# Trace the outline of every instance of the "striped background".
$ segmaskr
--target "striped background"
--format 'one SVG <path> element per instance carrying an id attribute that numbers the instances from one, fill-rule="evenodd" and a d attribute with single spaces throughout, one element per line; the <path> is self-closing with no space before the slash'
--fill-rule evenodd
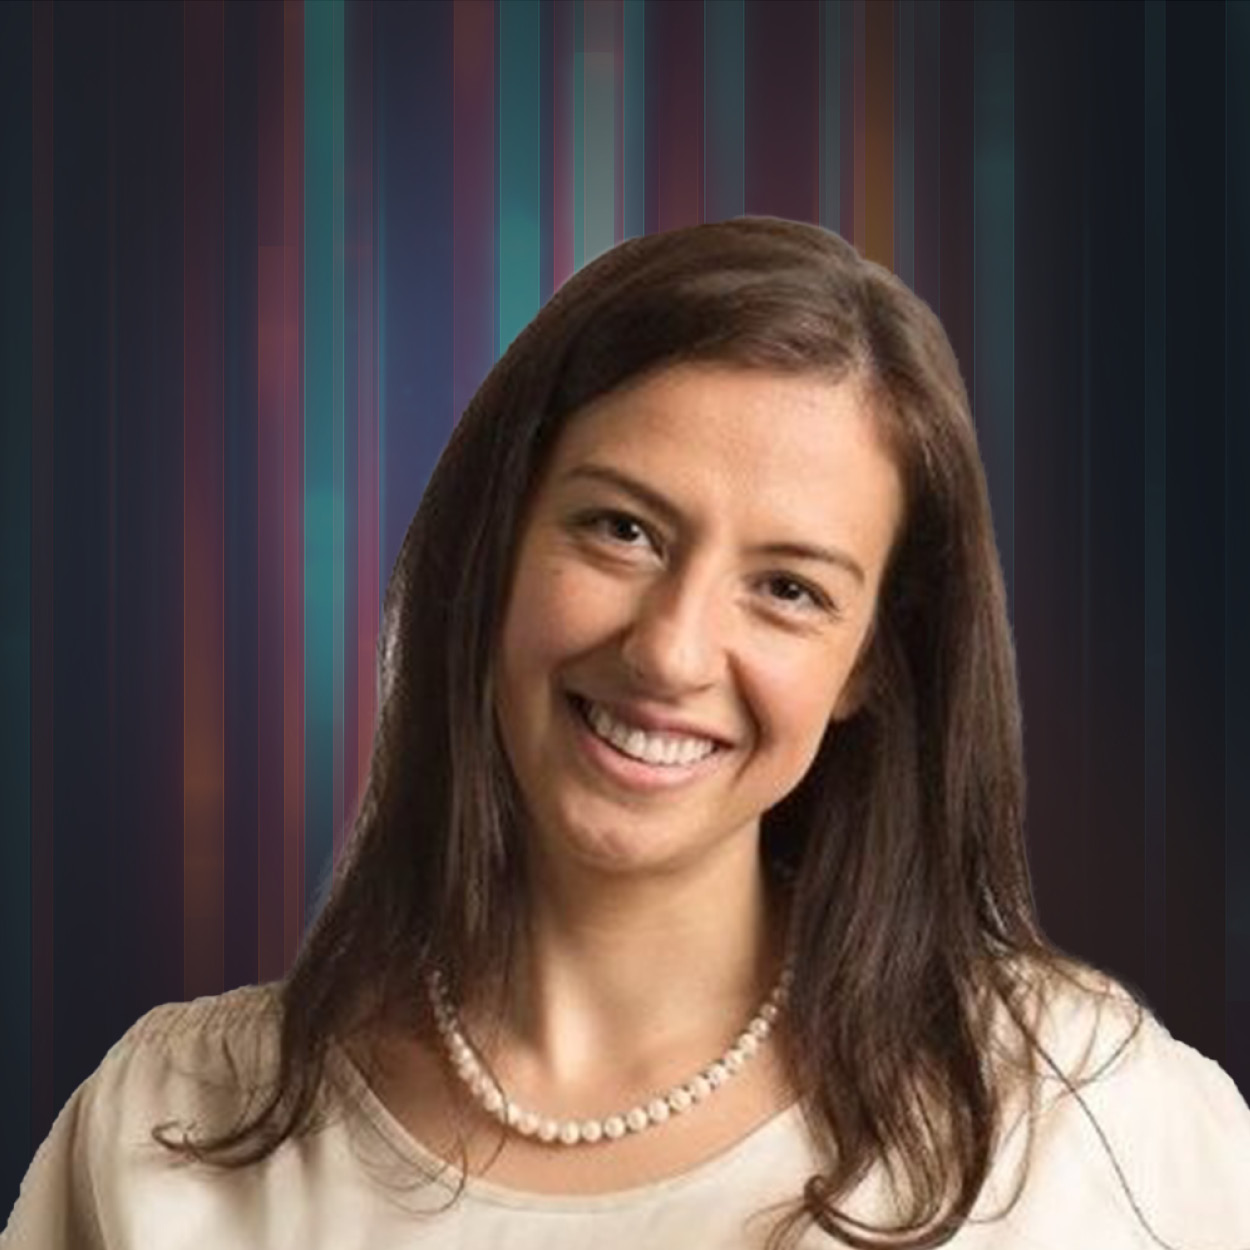
<path id="1" fill-rule="evenodd" d="M 622 237 L 750 212 L 823 222 L 895 270 L 942 315 L 972 391 L 1019 650 L 1030 783 L 1029 838 L 1042 919 L 1053 939 L 1137 985 L 1177 1035 L 1220 1061 L 1250 1092 L 1250 382 L 1250 8 L 1232 4 L 1018 4 L 934 0 L 560 0 L 135 4 L 58 2 L 0 5 L 0 620 L 2 628 L 0 926 L 0 1214 L 58 1108 L 130 1022 L 151 1005 L 281 975 L 290 963 L 351 817 L 370 749 L 378 601 L 405 527 L 455 419 L 501 350 L 567 276 Z"/>

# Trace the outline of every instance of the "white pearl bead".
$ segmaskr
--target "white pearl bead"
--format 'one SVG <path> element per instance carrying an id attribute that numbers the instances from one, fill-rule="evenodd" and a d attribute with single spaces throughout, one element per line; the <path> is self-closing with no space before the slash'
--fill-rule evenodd
<path id="1" fill-rule="evenodd" d="M 555 1120 L 524 1109 L 511 1102 L 487 1071 L 461 1030 L 457 1013 L 447 994 L 445 980 L 437 971 L 428 975 L 427 988 L 436 1026 L 452 1067 L 485 1111 L 523 1136 L 537 1138 L 548 1144 L 558 1141 L 568 1145 L 618 1139 L 666 1121 L 673 1114 L 681 1114 L 705 1099 L 738 1073 L 768 1037 L 793 980 L 793 969 L 785 968 L 775 989 L 726 1053 L 684 1085 L 673 1087 L 667 1094 L 603 1120 Z"/>

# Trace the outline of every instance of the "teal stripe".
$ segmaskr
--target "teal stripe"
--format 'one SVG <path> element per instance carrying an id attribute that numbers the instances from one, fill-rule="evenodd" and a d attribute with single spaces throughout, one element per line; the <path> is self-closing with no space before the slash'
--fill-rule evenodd
<path id="1" fill-rule="evenodd" d="M 623 188 L 624 237 L 639 237 L 645 233 L 645 210 L 646 196 L 645 161 L 645 0 L 624 0 L 623 19 L 624 54 L 623 59 Z"/>
<path id="2" fill-rule="evenodd" d="M 720 221 L 744 214 L 744 127 L 745 93 L 744 0 L 704 0 L 704 221 Z"/>
<path id="3" fill-rule="evenodd" d="M 973 411 L 984 432 L 983 449 L 994 500 L 995 529 L 1006 581 L 1009 609 L 1014 597 L 1014 306 L 1014 4 L 1001 0 L 977 0 L 974 10 L 973 192 L 974 202 L 974 362 Z"/>
<path id="4" fill-rule="evenodd" d="M 305 768 L 305 925 L 314 918 L 331 864 L 334 816 L 335 734 L 342 703 L 343 405 L 343 0 L 316 0 L 305 5 L 304 258 L 304 520 Z"/>
<path id="5" fill-rule="evenodd" d="M 615 100 L 616 78 L 614 48 L 613 7 L 598 5 L 590 9 L 582 30 L 590 29 L 590 38 L 585 41 L 591 51 L 584 57 L 584 115 L 585 137 L 583 149 L 584 170 L 585 258 L 588 262 L 611 248 L 615 241 Z"/>
<path id="6" fill-rule="evenodd" d="M 497 87 L 499 183 L 498 202 L 498 306 L 497 342 L 500 355 L 538 310 L 540 302 L 541 242 L 540 127 L 540 12 L 537 0 L 513 0 L 498 7 L 498 83 Z"/>
<path id="7" fill-rule="evenodd" d="M 841 27 L 842 23 L 841 0 L 822 0 L 821 15 L 821 59 L 820 162 L 820 223 L 827 229 L 840 233 L 841 139 Z"/>

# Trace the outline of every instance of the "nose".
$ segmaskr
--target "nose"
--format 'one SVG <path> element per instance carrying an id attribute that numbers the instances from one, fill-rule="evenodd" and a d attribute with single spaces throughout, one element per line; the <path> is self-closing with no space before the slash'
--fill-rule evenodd
<path id="1" fill-rule="evenodd" d="M 725 648 L 724 625 L 713 577 L 688 570 L 674 571 L 650 584 L 640 598 L 622 644 L 622 660 L 648 692 L 658 696 L 676 695 L 711 685 L 718 676 Z"/>

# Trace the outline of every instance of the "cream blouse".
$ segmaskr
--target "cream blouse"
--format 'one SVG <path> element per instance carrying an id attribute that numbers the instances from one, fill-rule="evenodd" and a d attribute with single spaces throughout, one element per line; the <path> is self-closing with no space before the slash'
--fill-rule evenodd
<path id="1" fill-rule="evenodd" d="M 782 1112 L 715 1159 L 660 1183 L 597 1196 L 536 1196 L 472 1178 L 453 1202 L 458 1177 L 413 1139 L 376 1098 L 342 1049 L 332 1049 L 328 1069 L 329 1121 L 317 1133 L 285 1143 L 260 1164 L 229 1173 L 181 1162 L 150 1139 L 153 1125 L 173 1119 L 221 1128 L 240 1108 L 240 1089 L 273 1062 L 277 1035 L 277 986 L 267 985 L 154 1009 L 133 1026 L 71 1097 L 35 1157 L 0 1243 L 4 1250 L 451 1250 L 497 1246 L 514 1250 L 735 1250 L 762 1246 L 772 1223 L 764 1208 L 793 1200 L 819 1165 L 798 1106 Z M 1029 1169 L 1018 1201 L 1005 1217 L 994 1219 L 1016 1188 L 1027 1134 L 1022 1121 L 1006 1136 L 970 1221 L 947 1244 L 955 1250 L 1133 1250 L 1156 1246 L 1132 1204 L 1166 1244 L 1186 1250 L 1250 1250 L 1250 1110 L 1223 1069 L 1172 1037 L 1149 1015 L 1135 1038 L 1097 1079 L 1081 1088 L 1086 1111 L 1057 1081 L 1043 1082 Z M 1084 996 L 1071 993 L 1047 1012 L 1043 1037 L 1063 1061 L 1111 1055 L 1125 1034 L 1123 1010 L 1096 1012 Z M 852 1212 L 871 1218 L 889 1210 L 879 1175 L 870 1174 L 848 1203 Z M 838 1244 L 809 1228 L 802 1250 Z"/>

